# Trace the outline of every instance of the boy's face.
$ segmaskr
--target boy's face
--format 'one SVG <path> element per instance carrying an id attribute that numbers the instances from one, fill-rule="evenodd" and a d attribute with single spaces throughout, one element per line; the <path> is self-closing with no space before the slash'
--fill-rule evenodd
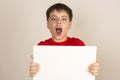
<path id="1" fill-rule="evenodd" d="M 66 40 L 67 38 L 67 33 L 69 29 L 71 26 L 71 22 L 69 18 L 69 16 L 64 10 L 58 11 L 55 10 L 51 12 L 50 15 L 50 16 L 47 22 L 47 26 L 50 31 L 52 35 L 52 39 L 56 42 L 61 42 Z"/>

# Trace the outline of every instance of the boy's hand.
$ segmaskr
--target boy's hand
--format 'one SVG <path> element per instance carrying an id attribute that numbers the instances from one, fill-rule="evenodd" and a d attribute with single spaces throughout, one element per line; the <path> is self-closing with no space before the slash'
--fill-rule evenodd
<path id="1" fill-rule="evenodd" d="M 90 65 L 89 68 L 89 72 L 95 76 L 97 76 L 99 71 L 99 63 L 94 63 Z"/>
<path id="2" fill-rule="evenodd" d="M 37 63 L 31 62 L 30 64 L 30 68 L 29 73 L 31 77 L 34 77 L 39 70 L 39 64 Z M 31 55 L 32 61 L 33 59 L 33 55 Z"/>
<path id="3" fill-rule="evenodd" d="M 31 77 L 34 77 L 39 70 L 39 64 L 37 63 L 33 63 L 33 61 L 30 65 L 30 71 L 29 72 Z"/>

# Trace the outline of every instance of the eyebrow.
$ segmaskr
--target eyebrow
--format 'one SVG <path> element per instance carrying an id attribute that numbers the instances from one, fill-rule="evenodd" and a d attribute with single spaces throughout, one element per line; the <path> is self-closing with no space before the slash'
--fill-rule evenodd
<path id="1" fill-rule="evenodd" d="M 51 15 L 53 16 L 49 16 L 52 17 L 58 17 L 55 15 Z M 64 17 L 68 18 L 68 16 L 62 16 L 60 17 Z"/>

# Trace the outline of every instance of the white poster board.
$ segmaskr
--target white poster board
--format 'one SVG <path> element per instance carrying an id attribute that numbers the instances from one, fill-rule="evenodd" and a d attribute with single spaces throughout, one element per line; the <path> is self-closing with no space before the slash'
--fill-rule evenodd
<path id="1" fill-rule="evenodd" d="M 89 72 L 88 71 L 88 66 L 93 63 L 96 62 L 96 47 L 94 46 L 35 46 L 33 47 L 34 61 L 35 63 L 39 63 L 40 65 L 40 69 L 38 73 L 37 73 L 35 77 L 33 77 L 33 80 L 95 80 L 95 76 L 94 76 Z"/>

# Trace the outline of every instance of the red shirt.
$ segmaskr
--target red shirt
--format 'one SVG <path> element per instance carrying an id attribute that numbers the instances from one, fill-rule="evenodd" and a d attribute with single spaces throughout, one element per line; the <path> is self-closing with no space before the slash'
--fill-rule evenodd
<path id="1" fill-rule="evenodd" d="M 62 46 L 85 46 L 84 42 L 81 40 L 77 38 L 71 37 L 73 38 L 68 37 L 67 40 L 66 40 L 62 42 L 55 42 L 51 39 L 53 38 L 48 39 L 44 41 L 39 42 L 38 45 L 49 45 Z"/>

